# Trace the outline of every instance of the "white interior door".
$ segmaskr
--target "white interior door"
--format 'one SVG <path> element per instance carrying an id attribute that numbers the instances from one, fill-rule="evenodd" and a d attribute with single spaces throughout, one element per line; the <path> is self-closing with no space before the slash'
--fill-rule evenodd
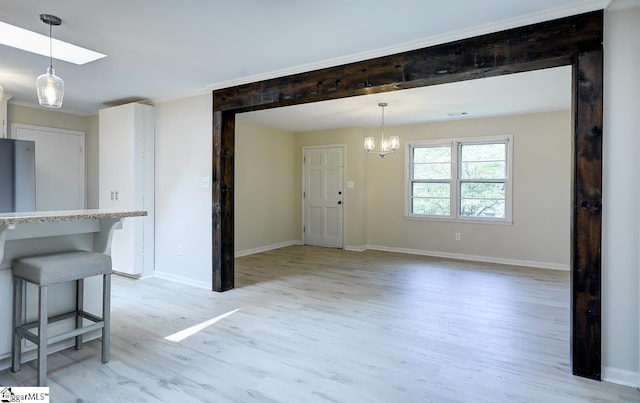
<path id="1" fill-rule="evenodd" d="M 304 219 L 304 244 L 308 245 L 343 248 L 343 208 L 344 204 L 343 183 L 343 171 L 344 149 L 341 145 L 321 148 L 304 148 L 304 199 L 303 203 Z"/>
<path id="2" fill-rule="evenodd" d="M 12 124 L 12 138 L 17 139 L 35 141 L 36 187 L 36 210 L 40 211 L 85 209 L 85 132 L 19 124 Z"/>

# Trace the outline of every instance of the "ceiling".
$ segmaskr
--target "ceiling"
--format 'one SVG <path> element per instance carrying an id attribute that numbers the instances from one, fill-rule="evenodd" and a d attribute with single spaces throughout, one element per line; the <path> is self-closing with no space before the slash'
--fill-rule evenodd
<path id="1" fill-rule="evenodd" d="M 61 17 L 63 24 L 53 28 L 53 37 L 106 54 L 105 58 L 83 65 L 54 60 L 53 64 L 57 74 L 66 81 L 63 112 L 91 115 L 101 108 L 134 100 L 146 99 L 156 103 L 210 92 L 214 89 L 361 60 L 565 16 L 605 8 L 610 0 L 538 0 L 526 1 L 500 0 L 450 0 L 446 2 L 430 2 L 422 0 L 325 0 L 321 2 L 306 0 L 193 0 L 186 2 L 167 0 L 48 0 L 30 0 L 0 2 L 0 21 L 48 35 L 48 26 L 40 21 L 39 14 L 46 13 Z M 476 81 L 429 88 L 425 94 L 417 90 L 411 101 L 395 98 L 401 94 L 386 94 L 384 101 L 390 104 L 387 112 L 389 124 L 393 124 L 401 109 L 440 116 L 449 112 L 492 113 L 498 108 L 514 104 L 513 93 L 500 97 Z M 0 85 L 13 97 L 9 102 L 26 105 L 37 105 L 35 78 L 46 71 L 49 58 L 0 45 Z M 486 80 L 506 80 L 507 86 L 526 85 L 533 94 L 514 98 L 525 103 L 548 102 L 566 107 L 567 94 L 542 94 L 533 78 L 524 84 L 517 84 L 519 75 Z M 359 105 L 331 104 L 327 112 L 336 118 L 352 108 L 360 119 L 356 125 L 366 125 L 364 114 L 379 119 L 378 97 L 358 100 Z M 545 72 L 535 77 L 546 80 L 560 80 L 561 72 Z M 287 129 L 301 130 L 309 118 L 301 117 Z M 308 108 L 318 110 L 320 105 L 313 104 Z M 546 87 L 552 93 L 558 89 Z"/>

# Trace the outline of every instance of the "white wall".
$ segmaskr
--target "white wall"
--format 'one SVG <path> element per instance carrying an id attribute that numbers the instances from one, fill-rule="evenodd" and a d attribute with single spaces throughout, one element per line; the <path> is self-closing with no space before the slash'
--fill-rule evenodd
<path id="1" fill-rule="evenodd" d="M 640 146 L 640 79 L 638 75 L 640 62 L 640 8 L 618 9 L 614 7 L 630 2 L 614 2 L 605 15 L 604 112 L 603 193 L 602 307 L 602 355 L 603 379 L 613 382 L 636 386 L 640 383 L 639 364 L 639 323 L 640 218 L 639 214 L 640 186 L 639 164 Z"/>
<path id="2" fill-rule="evenodd" d="M 479 119 L 470 119 L 410 126 L 390 127 L 385 131 L 401 136 L 402 150 L 383 159 L 370 155 L 367 166 L 367 242 L 378 249 L 405 249 L 432 252 L 436 255 L 563 269 L 569 269 L 571 163 L 571 115 L 569 111 Z M 404 148 L 407 141 L 416 140 L 493 136 L 504 134 L 513 134 L 513 225 L 504 225 L 404 220 L 405 160 Z M 379 136 L 379 129 L 371 129 L 367 135 Z M 455 233 L 461 233 L 461 241 L 455 241 Z"/>
<path id="3" fill-rule="evenodd" d="M 243 122 L 240 115 L 236 120 L 234 184 L 234 237 L 235 255 L 239 256 L 293 244 L 300 243 L 300 221 L 295 179 L 295 142 L 294 133 Z"/>
<path id="4" fill-rule="evenodd" d="M 156 148 L 155 161 L 156 165 L 155 248 L 156 276 L 177 280 L 210 289 L 212 263 L 211 188 L 202 188 L 202 178 L 210 178 L 212 157 L 212 98 L 210 94 L 204 95 L 158 104 L 155 111 L 156 119 Z"/>

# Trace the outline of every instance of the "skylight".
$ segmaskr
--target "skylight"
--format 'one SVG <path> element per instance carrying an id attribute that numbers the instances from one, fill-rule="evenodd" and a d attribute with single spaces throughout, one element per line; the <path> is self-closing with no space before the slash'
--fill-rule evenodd
<path id="1" fill-rule="evenodd" d="M 49 57 L 49 36 L 36 33 L 4 22 L 0 22 L 0 44 L 8 46 Z M 106 55 L 59 40 L 53 38 L 52 43 L 52 53 L 55 59 L 73 63 L 80 65 L 106 57 Z"/>

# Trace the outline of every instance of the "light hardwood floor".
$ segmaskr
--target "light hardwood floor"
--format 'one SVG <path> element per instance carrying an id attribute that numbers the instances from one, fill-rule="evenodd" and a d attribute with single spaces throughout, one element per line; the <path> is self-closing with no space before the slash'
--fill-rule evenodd
<path id="1" fill-rule="evenodd" d="M 118 277 L 113 281 L 111 362 L 100 364 L 99 341 L 89 342 L 80 352 L 71 349 L 49 356 L 49 380 L 52 402 L 425 402 L 605 402 L 640 401 L 640 393 L 635 389 L 571 376 L 569 364 L 569 275 L 565 272 L 503 266 L 372 251 L 362 252 L 295 246 L 236 259 L 236 289 L 221 294 L 157 279 L 134 280 Z M 240 310 L 181 342 L 168 342 L 164 337 L 240 307 Z M 19 373 L 0 371 L 0 386 L 32 385 L 36 377 L 33 363 L 27 363 Z"/>

